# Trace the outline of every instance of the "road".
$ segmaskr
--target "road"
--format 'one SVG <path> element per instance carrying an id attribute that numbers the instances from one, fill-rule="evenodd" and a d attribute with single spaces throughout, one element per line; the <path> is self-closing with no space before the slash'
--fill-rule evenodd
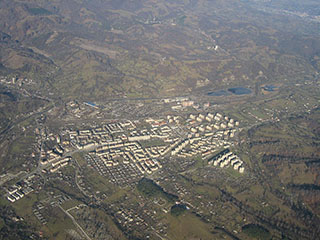
<path id="1" fill-rule="evenodd" d="M 30 115 L 19 119 L 14 122 L 9 124 L 2 132 L 1 130 L 0 137 L 0 142 L 6 135 L 7 137 L 7 133 L 12 129 L 13 129 L 13 127 L 30 118 L 35 117 L 33 116 L 44 114 L 46 112 L 47 112 L 53 108 L 53 106 L 50 106 L 45 109 L 41 111 L 33 113 Z"/>
<path id="2" fill-rule="evenodd" d="M 15 174 L 8 173 L 4 175 L 6 176 L 2 177 L 1 176 L 0 185 L 1 186 L 5 183 L 15 178 L 20 177 L 18 176 L 24 173 L 26 173 L 26 171 L 20 171 L 19 173 Z"/>
<path id="3" fill-rule="evenodd" d="M 74 218 L 69 212 L 64 209 L 59 205 L 59 207 L 66 215 L 70 217 L 75 226 L 79 229 L 86 238 L 86 239 L 91 240 L 92 240 L 86 233 L 82 228 L 77 222 Z"/>

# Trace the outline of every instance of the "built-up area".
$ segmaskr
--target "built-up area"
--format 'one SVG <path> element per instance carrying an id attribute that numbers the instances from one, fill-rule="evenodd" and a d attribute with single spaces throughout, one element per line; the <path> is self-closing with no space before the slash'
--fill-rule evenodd
<path id="1" fill-rule="evenodd" d="M 104 124 L 98 127 L 80 130 L 72 130 L 68 129 L 62 134 L 57 137 L 59 144 L 53 149 L 46 152 L 42 161 L 43 164 L 53 162 L 50 171 L 53 172 L 67 164 L 69 160 L 68 156 L 57 161 L 57 158 L 62 157 L 64 153 L 64 149 L 72 149 L 72 151 L 88 151 L 86 158 L 89 165 L 93 167 L 102 175 L 110 175 L 110 181 L 123 185 L 134 182 L 145 174 L 151 174 L 162 167 L 162 159 L 167 158 L 190 158 L 198 155 L 209 160 L 217 150 L 230 147 L 239 125 L 238 121 L 218 113 L 211 113 L 201 114 L 195 115 L 191 114 L 186 117 L 169 115 L 164 118 L 149 118 L 142 120 L 131 121 L 129 120 L 112 122 Z M 235 154 L 229 153 L 224 157 L 228 160 L 216 162 L 214 166 L 225 167 L 229 164 L 236 170 L 242 173 L 244 172 L 243 162 Z"/>
<path id="2" fill-rule="evenodd" d="M 158 171 L 169 161 L 175 161 L 182 166 L 188 162 L 194 163 L 193 159 L 203 159 L 211 166 L 223 168 L 230 167 L 239 172 L 244 174 L 245 168 L 243 161 L 228 149 L 235 141 L 240 123 L 236 120 L 217 111 L 215 112 L 197 111 L 197 113 L 174 114 L 177 106 L 186 107 L 193 106 L 194 102 L 187 99 L 177 99 L 182 102 L 176 105 L 176 101 L 163 100 L 164 104 L 172 103 L 172 112 L 161 117 L 147 117 L 134 120 L 111 120 L 107 122 L 84 127 L 78 129 L 74 127 L 64 128 L 58 133 L 51 133 L 47 127 L 40 127 L 35 130 L 38 138 L 39 158 L 39 165 L 37 169 L 42 174 L 54 174 L 69 164 L 73 162 L 72 155 L 78 152 L 83 152 L 88 166 L 92 167 L 101 175 L 108 177 L 109 181 L 120 186 L 134 185 L 144 176 Z M 25 190 L 20 185 L 8 190 L 7 199 L 12 202 L 20 199 L 34 189 L 30 184 Z M 97 105 L 85 102 L 86 111 L 92 110 L 100 111 Z M 29 174 L 29 178 L 36 175 Z M 76 105 L 72 101 L 70 105 Z"/>

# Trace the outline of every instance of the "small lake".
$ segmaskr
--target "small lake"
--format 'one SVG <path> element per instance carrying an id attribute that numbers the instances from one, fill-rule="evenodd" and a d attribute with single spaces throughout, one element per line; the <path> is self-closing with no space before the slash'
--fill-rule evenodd
<path id="1" fill-rule="evenodd" d="M 226 96 L 231 94 L 227 91 L 225 90 L 217 90 L 219 91 L 215 91 L 207 93 L 208 96 Z"/>
<path id="2" fill-rule="evenodd" d="M 252 91 L 250 89 L 242 87 L 236 87 L 234 88 L 229 88 L 228 91 L 236 95 L 243 95 L 252 93 Z"/>
<path id="3" fill-rule="evenodd" d="M 11 101 L 16 101 L 17 100 L 15 95 L 10 92 L 6 91 L 2 91 L 4 92 L 0 92 L 0 95 L 4 95 L 9 97 Z"/>
<path id="4" fill-rule="evenodd" d="M 272 85 L 266 85 L 262 87 L 263 90 L 271 92 L 276 90 L 277 87 Z"/>
<path id="5" fill-rule="evenodd" d="M 251 92 L 253 91 L 248 88 L 240 87 L 233 87 L 235 88 L 230 88 L 226 90 L 220 90 L 209 92 L 206 94 L 209 96 L 228 96 L 232 94 L 239 95 L 243 95 L 253 93 Z"/>

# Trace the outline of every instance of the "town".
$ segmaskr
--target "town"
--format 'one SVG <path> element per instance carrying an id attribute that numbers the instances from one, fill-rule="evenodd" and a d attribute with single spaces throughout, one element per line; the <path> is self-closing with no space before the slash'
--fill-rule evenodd
<path id="1" fill-rule="evenodd" d="M 36 99 L 43 103 L 15 119 L 16 130 L 9 125 L 7 138 L 15 139 L 19 134 L 25 136 L 32 135 L 34 140 L 25 145 L 23 155 L 27 160 L 15 174 L 9 172 L 0 176 L 3 196 L 8 204 L 15 207 L 30 201 L 31 216 L 42 226 L 52 226 L 51 214 L 58 209 L 75 225 L 78 234 L 84 238 L 103 239 L 104 233 L 110 231 L 101 221 L 94 224 L 84 216 L 93 216 L 92 210 L 97 206 L 114 216 L 113 221 L 125 232 L 138 231 L 145 238 L 160 239 L 169 235 L 169 226 L 162 218 L 172 214 L 173 209 L 187 209 L 205 222 L 210 222 L 215 218 L 227 223 L 223 213 L 232 209 L 231 203 L 239 207 L 244 203 L 236 202 L 223 189 L 226 183 L 245 192 L 257 179 L 253 174 L 259 167 L 253 162 L 248 161 L 248 154 L 240 145 L 244 143 L 243 135 L 249 127 L 268 122 L 277 123 L 281 115 L 290 110 L 281 108 L 272 110 L 265 106 L 261 111 L 256 107 L 247 106 L 243 108 L 234 107 L 234 102 L 244 97 L 233 96 L 233 101 L 224 104 L 224 99 L 217 97 L 213 98 L 205 96 L 185 96 L 161 98 L 113 99 L 102 101 L 70 100 L 62 104 L 55 105 L 49 94 L 34 92 L 32 88 L 35 81 L 24 78 L 1 78 L 2 83 L 9 89 L 13 89 L 24 97 Z M 221 203 L 215 204 L 206 194 L 200 193 L 203 181 L 216 194 L 221 195 Z M 241 232 L 241 225 L 247 219 L 240 214 L 228 229 L 233 229 L 229 236 Z M 33 124 L 20 125 L 21 119 L 33 119 Z M 148 188 L 155 188 L 156 195 L 148 195 Z M 309 112 L 317 106 L 309 104 Z M 275 96 L 278 92 L 272 92 L 269 96 Z M 227 234 L 223 230 L 219 230 L 221 235 Z M 227 199 L 227 205 L 222 204 Z"/>
<path id="2" fill-rule="evenodd" d="M 214 153 L 220 150 L 232 146 L 235 135 L 239 129 L 239 122 L 233 119 L 218 113 L 201 113 L 197 115 L 190 114 L 184 118 L 180 116 L 168 116 L 156 119 L 148 118 L 143 121 L 139 120 L 131 121 L 122 121 L 107 123 L 101 126 L 89 129 L 76 130 L 66 129 L 58 135 L 48 134 L 47 140 L 56 143 L 51 149 L 44 150 L 40 146 L 40 163 L 42 173 L 55 173 L 72 162 L 72 153 L 79 152 L 87 152 L 87 164 L 95 168 L 99 174 L 109 176 L 111 182 L 121 185 L 136 183 L 145 175 L 148 175 L 162 168 L 162 164 L 164 158 L 189 158 L 198 155 L 205 159 L 209 160 L 209 164 L 213 161 L 211 158 Z M 230 166 L 241 173 L 244 172 L 243 162 L 237 157 L 231 153 L 220 157 L 213 165 L 218 167 L 222 167 Z M 8 200 L 13 202 L 24 196 L 17 188 L 14 192 L 8 190 Z M 45 133 L 41 129 L 35 130 L 41 138 Z"/>

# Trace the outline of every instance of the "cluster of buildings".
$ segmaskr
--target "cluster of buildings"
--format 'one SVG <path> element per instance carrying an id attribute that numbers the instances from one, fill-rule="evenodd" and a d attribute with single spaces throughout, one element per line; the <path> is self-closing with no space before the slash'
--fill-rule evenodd
<path id="1" fill-rule="evenodd" d="M 142 232 L 147 234 L 141 238 L 146 239 L 154 239 L 154 237 L 150 237 L 157 231 L 158 233 L 157 228 L 161 227 L 162 224 L 158 221 L 159 217 L 156 210 L 154 209 L 153 204 L 148 203 L 141 197 L 139 197 L 138 200 L 141 203 L 138 205 L 130 203 L 122 204 L 121 203 L 120 207 L 116 205 L 111 210 L 117 221 L 126 231 L 131 231 L 133 230 Z"/>
<path id="2" fill-rule="evenodd" d="M 14 202 L 24 197 L 25 193 L 24 195 L 24 192 L 20 191 L 21 189 L 21 187 L 16 187 L 18 188 L 10 189 L 9 188 L 8 193 L 9 195 L 7 197 L 7 198 L 10 202 Z"/>
<path id="3" fill-rule="evenodd" d="M 7 85 L 18 85 L 20 87 L 24 84 L 34 84 L 35 82 L 31 79 L 20 77 L 11 77 L 13 78 L 5 77 L 1 76 L 0 78 L 0 82 Z"/>
<path id="4" fill-rule="evenodd" d="M 187 138 L 183 140 L 179 140 L 175 146 L 171 150 L 171 155 L 174 156 L 185 158 L 191 157 L 197 155 L 201 155 L 202 158 L 207 159 L 219 148 L 225 148 L 230 146 L 230 142 L 228 140 L 234 137 L 238 126 L 239 126 L 239 122 L 233 119 L 223 115 L 219 113 L 209 113 L 205 114 L 199 113 L 201 114 L 190 114 L 188 118 L 185 121 L 185 126 L 187 134 Z M 174 119 L 178 118 L 174 116 L 167 116 L 168 123 L 175 123 Z"/>
<path id="5" fill-rule="evenodd" d="M 182 109 L 188 107 L 192 107 L 197 108 L 200 106 L 196 104 L 195 103 L 195 102 L 188 97 L 178 97 L 174 98 L 171 98 L 163 99 L 163 102 L 167 104 L 169 103 L 174 105 L 171 106 L 171 109 L 175 111 L 178 111 Z"/>
<path id="6" fill-rule="evenodd" d="M 92 165 L 101 175 L 107 175 L 111 176 L 114 182 L 132 182 L 133 179 L 137 180 L 145 174 L 150 174 L 162 168 L 161 160 L 166 156 L 182 158 L 187 159 L 194 156 L 200 156 L 205 159 L 209 159 L 217 149 L 225 148 L 230 146 L 230 139 L 234 137 L 239 125 L 239 122 L 231 118 L 220 113 L 201 113 L 197 114 L 191 114 L 186 117 L 169 115 L 165 118 L 161 118 L 155 119 L 150 117 L 141 121 L 132 121 L 128 120 L 120 121 L 115 121 L 90 128 L 79 130 L 66 130 L 58 136 L 53 136 L 47 135 L 47 139 L 51 140 L 55 140 L 56 144 L 54 148 L 46 151 L 41 151 L 41 162 L 52 174 L 71 162 L 71 157 L 67 156 L 69 151 L 86 151 L 91 153 L 87 159 L 88 164 Z M 223 166 L 230 164 L 239 172 L 243 172 L 242 161 L 235 156 L 227 154 L 226 158 L 219 159 L 219 166 Z M 190 101 L 188 98 L 173 99 L 180 102 Z"/>
<path id="7" fill-rule="evenodd" d="M 132 186 L 136 184 L 142 177 L 143 176 L 141 172 L 139 171 L 134 163 L 126 163 L 126 164 L 121 161 L 117 162 L 118 163 L 112 166 L 106 166 L 106 165 L 103 160 L 93 152 L 91 152 L 85 156 L 88 166 L 94 168 L 100 175 L 105 176 L 109 179 L 109 181 L 116 184 L 120 186 L 128 186 L 128 185 Z"/>
<path id="8" fill-rule="evenodd" d="M 230 118 L 219 113 L 213 114 L 214 113 L 209 113 L 205 115 L 200 113 L 200 114 L 196 115 L 192 114 L 189 115 L 189 119 L 187 121 L 189 124 L 191 133 L 197 134 L 207 132 L 214 132 L 220 130 L 222 131 L 224 136 L 229 137 L 234 137 L 236 131 L 236 127 L 238 127 L 240 123 L 231 118 Z"/>
<path id="9" fill-rule="evenodd" d="M 106 166 L 111 166 L 118 165 L 120 160 L 125 164 L 134 163 L 141 173 L 146 173 L 150 174 L 155 171 L 162 167 L 160 163 L 155 159 L 152 158 L 145 149 L 140 146 L 139 142 L 135 139 L 132 141 L 124 142 L 118 141 L 118 142 L 100 146 L 95 151 L 96 155 L 99 156 Z"/>
<path id="10" fill-rule="evenodd" d="M 121 133 L 123 133 L 132 130 L 136 128 L 135 124 L 130 121 L 126 121 L 124 122 L 120 122 L 110 123 L 106 124 L 101 127 L 94 128 L 77 131 L 67 131 L 70 140 L 72 145 L 79 149 L 84 149 L 84 150 L 96 147 L 100 145 L 106 145 L 111 144 L 118 141 L 118 140 L 122 141 L 126 141 L 128 138 L 128 136 Z M 132 136 L 143 136 L 143 134 L 136 134 Z"/>
<path id="11" fill-rule="evenodd" d="M 244 169 L 243 162 L 238 156 L 233 153 L 228 149 L 226 149 L 217 155 L 212 158 L 208 161 L 209 164 L 213 164 L 214 166 L 218 166 L 222 168 L 230 166 L 234 168 L 232 169 L 239 171 L 240 173 L 244 173 Z"/>
<path id="12" fill-rule="evenodd" d="M 139 216 L 132 211 L 129 211 L 127 210 L 122 209 L 118 211 L 115 214 L 116 217 L 118 222 L 124 226 L 129 227 L 133 223 L 137 225 L 147 225 L 144 220 L 144 219 Z"/>
<path id="13" fill-rule="evenodd" d="M 72 148 L 69 140 L 62 140 L 61 136 L 59 135 L 55 135 L 52 133 L 48 134 L 46 129 L 44 128 L 37 128 L 35 131 L 37 138 L 37 146 L 40 152 L 40 165 L 44 167 L 48 168 L 52 167 L 52 171 L 55 172 L 54 168 L 58 168 L 66 166 L 70 161 L 72 157 L 63 157 L 64 153 L 66 153 L 72 150 Z M 46 150 L 44 150 L 44 148 L 42 144 L 43 141 L 53 142 L 54 143 L 54 147 L 50 149 Z M 36 155 L 35 153 L 34 156 Z"/>
<path id="14" fill-rule="evenodd" d="M 32 212 L 33 210 L 33 213 L 38 220 L 44 225 L 48 224 L 47 223 L 47 221 L 43 215 L 42 212 L 45 208 L 45 206 L 40 202 L 38 203 L 34 206 Z"/>
<path id="15" fill-rule="evenodd" d="M 101 110 L 101 106 L 91 102 L 79 102 L 74 100 L 69 102 L 66 105 L 66 109 L 69 114 L 66 116 L 64 116 L 65 121 L 66 120 L 77 119 L 81 119 L 85 118 L 90 117 L 102 118 L 104 114 L 103 114 Z"/>
<path id="16" fill-rule="evenodd" d="M 213 136 L 191 137 L 193 138 L 186 139 L 178 148 L 174 149 L 176 151 L 171 151 L 172 155 L 176 155 L 176 156 L 185 158 L 190 157 L 197 155 L 201 155 L 205 159 L 211 155 L 216 149 L 221 147 L 225 145 L 227 143 L 223 140 L 220 140 L 217 135 L 213 135 Z"/>
<path id="17" fill-rule="evenodd" d="M 64 141 L 62 144 L 60 136 L 55 137 L 57 141 L 57 145 L 52 149 L 45 151 L 43 151 L 41 147 L 40 152 L 41 150 L 40 157 L 40 163 L 44 168 L 41 172 L 45 173 L 49 172 L 45 169 L 51 169 L 49 170 L 52 174 L 58 170 L 63 167 L 67 166 L 70 162 L 71 160 L 71 156 L 63 157 L 64 153 L 68 152 L 71 150 L 69 141 Z"/>
<path id="18" fill-rule="evenodd" d="M 71 157 L 69 156 L 67 157 L 65 157 L 52 163 L 51 166 L 52 164 L 52 168 L 50 170 L 51 173 L 53 173 L 60 169 L 61 168 L 66 166 L 70 163 L 71 159 Z"/>
<path id="19" fill-rule="evenodd" d="M 47 213 L 48 207 L 53 207 L 58 206 L 67 201 L 72 199 L 69 196 L 65 195 L 56 195 L 52 197 L 50 197 L 37 203 L 32 207 L 32 211 L 35 216 L 42 225 L 46 225 L 50 216 L 48 216 L 48 211 Z"/>
<path id="20" fill-rule="evenodd" d="M 22 181 L 9 187 L 7 190 L 6 196 L 7 198 L 10 202 L 14 202 L 21 199 L 25 196 L 34 191 L 34 189 L 33 185 L 36 180 L 37 182 L 36 175 L 31 175 Z"/>

